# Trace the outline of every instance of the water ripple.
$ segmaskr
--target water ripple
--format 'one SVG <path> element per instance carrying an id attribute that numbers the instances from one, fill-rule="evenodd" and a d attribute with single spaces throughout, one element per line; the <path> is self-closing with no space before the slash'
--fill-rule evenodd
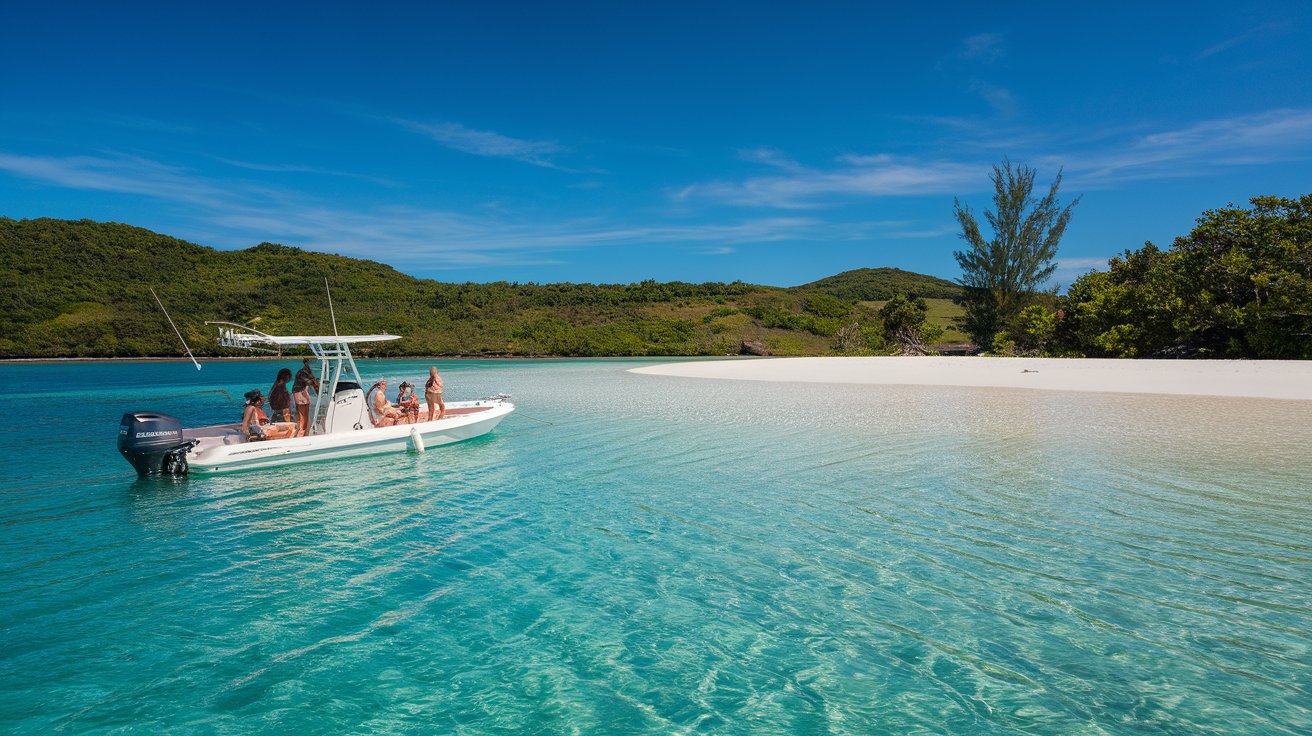
<path id="1" fill-rule="evenodd" d="M 901 387 L 789 386 L 669 379 L 628 374 L 625 361 L 445 363 L 448 383 L 457 394 L 515 393 L 520 412 L 487 438 L 429 452 L 223 477 L 133 481 L 112 448 L 114 422 L 148 394 L 179 415 L 223 417 L 215 392 L 266 380 L 267 363 L 226 363 L 165 391 L 171 365 L 5 367 L 26 385 L 59 387 L 58 401 L 81 402 L 99 421 L 61 429 L 68 444 L 51 453 L 45 417 L 35 419 L 43 439 L 4 428 L 6 445 L 26 459 L 0 487 L 0 729 L 15 733 L 130 731 L 328 733 L 1155 733 L 1312 733 L 1312 539 L 1305 442 L 1312 418 L 1298 402 Z M 366 370 L 392 376 L 420 376 L 427 364 L 372 361 Z M 0 396 L 0 410 L 54 395 Z M 87 467 L 70 479 L 68 457 L 86 458 Z"/>

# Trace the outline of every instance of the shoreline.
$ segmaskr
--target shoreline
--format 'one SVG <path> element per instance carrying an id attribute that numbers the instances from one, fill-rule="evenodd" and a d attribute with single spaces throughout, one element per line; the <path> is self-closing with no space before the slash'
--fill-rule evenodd
<path id="1" fill-rule="evenodd" d="M 661 360 L 700 356 L 606 356 L 590 357 L 547 355 L 425 355 L 403 356 L 364 356 L 354 355 L 355 361 L 382 360 L 431 360 L 435 361 L 470 360 L 527 360 L 627 358 Z M 29 358 L 0 358 L 0 365 L 90 363 L 137 363 L 174 362 L 191 363 L 191 358 L 171 356 L 153 357 L 51 357 Z M 197 356 L 196 360 L 202 362 L 279 361 L 299 360 L 306 357 L 314 358 L 310 353 L 278 356 L 257 355 L 243 356 Z"/>
<path id="2" fill-rule="evenodd" d="M 881 385 L 937 386 L 1219 397 L 1312 401 L 1312 361 L 1176 360 L 1062 358 L 932 357 L 825 357 L 671 363 L 629 369 L 632 373 L 672 377 L 793 383 L 828 383 Z"/>

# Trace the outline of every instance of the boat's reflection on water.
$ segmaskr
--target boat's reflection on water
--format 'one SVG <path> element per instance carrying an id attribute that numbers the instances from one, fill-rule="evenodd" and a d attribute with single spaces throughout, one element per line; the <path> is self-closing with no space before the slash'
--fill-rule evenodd
<path id="1" fill-rule="evenodd" d="M 406 515 L 420 508 L 463 505 L 469 492 L 477 494 L 490 485 L 500 490 L 512 486 L 518 471 L 509 465 L 510 455 L 505 439 L 494 433 L 451 446 L 421 453 L 410 451 L 205 476 L 153 476 L 133 478 L 124 485 L 133 521 L 152 532 L 202 534 L 224 528 L 222 536 L 229 537 L 236 527 L 259 532 L 313 528 L 343 530 Z"/>

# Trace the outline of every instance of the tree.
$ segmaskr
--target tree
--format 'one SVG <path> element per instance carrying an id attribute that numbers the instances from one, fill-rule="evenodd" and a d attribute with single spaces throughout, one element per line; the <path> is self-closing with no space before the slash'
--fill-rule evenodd
<path id="1" fill-rule="evenodd" d="M 1071 285 L 1062 301 L 1064 315 L 1057 330 L 1057 340 L 1073 352 L 1094 357 L 1130 358 L 1177 353 L 1180 349 L 1182 333 L 1180 319 L 1185 310 L 1184 296 L 1195 290 L 1181 280 L 1175 256 L 1147 242 L 1141 250 L 1125 252 L 1109 261 L 1109 271 L 1090 272 L 1079 277 Z"/>
<path id="2" fill-rule="evenodd" d="M 1198 353 L 1230 357 L 1312 359 L 1312 193 L 1295 199 L 1266 196 L 1251 198 L 1252 209 L 1230 206 L 1205 212 L 1190 235 L 1176 239 L 1172 247 L 1181 278 L 1191 286 L 1183 321 L 1192 332 L 1189 344 L 1198 348 Z"/>
<path id="3" fill-rule="evenodd" d="M 1253 197 L 1251 209 L 1229 206 L 1204 212 L 1190 235 L 1176 238 L 1170 250 L 1163 251 L 1150 244 L 1111 260 L 1109 271 L 1086 274 L 1075 281 L 1062 301 L 1065 318 L 1058 327 L 1059 339 L 1076 352 L 1114 357 L 1148 356 L 1312 359 L 1312 194 L 1297 198 Z"/>
<path id="4" fill-rule="evenodd" d="M 900 347 L 902 355 L 924 355 L 926 351 L 923 333 L 928 307 L 923 299 L 916 297 L 910 298 L 904 295 L 897 295 L 881 308 L 879 314 L 884 324 L 884 336 L 887 342 Z"/>
<path id="5" fill-rule="evenodd" d="M 1026 355 L 1044 355 L 1056 331 L 1057 313 L 1040 304 L 1033 304 L 1021 310 L 1018 315 L 1018 331 L 1017 336 L 1018 348 Z"/>
<path id="6" fill-rule="evenodd" d="M 1005 160 L 994 167 L 990 178 L 994 186 L 994 210 L 985 210 L 985 217 L 993 232 L 992 241 L 986 241 L 970 208 L 954 198 L 955 216 L 962 228 L 961 238 L 969 245 L 967 250 L 953 253 L 963 273 L 958 282 L 964 287 L 963 304 L 966 311 L 963 327 L 977 345 L 991 345 L 995 334 L 1013 321 L 1055 270 L 1054 260 L 1058 245 L 1079 197 L 1062 209 L 1056 197 L 1063 176 L 1059 169 L 1046 196 L 1037 200 L 1032 194 L 1037 170 Z"/>

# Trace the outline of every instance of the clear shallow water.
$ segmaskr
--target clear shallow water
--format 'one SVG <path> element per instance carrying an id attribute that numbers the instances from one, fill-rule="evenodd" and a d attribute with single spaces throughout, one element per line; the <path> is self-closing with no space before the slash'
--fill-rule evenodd
<path id="1" fill-rule="evenodd" d="M 221 395 L 271 383 L 272 363 L 79 365 L 0 365 L 0 442 L 7 471 L 0 483 L 0 732 L 388 733 L 1304 733 L 1312 732 L 1312 461 L 1312 408 L 1307 403 L 903 387 L 794 386 L 637 376 L 628 361 L 442 362 L 453 399 L 512 392 L 520 410 L 486 438 L 440 450 L 213 478 L 139 481 L 113 448 L 120 413 L 143 407 L 173 412 L 192 423 L 226 420 L 239 409 Z M 369 376 L 418 377 L 426 363 L 370 361 L 360 367 Z"/>

